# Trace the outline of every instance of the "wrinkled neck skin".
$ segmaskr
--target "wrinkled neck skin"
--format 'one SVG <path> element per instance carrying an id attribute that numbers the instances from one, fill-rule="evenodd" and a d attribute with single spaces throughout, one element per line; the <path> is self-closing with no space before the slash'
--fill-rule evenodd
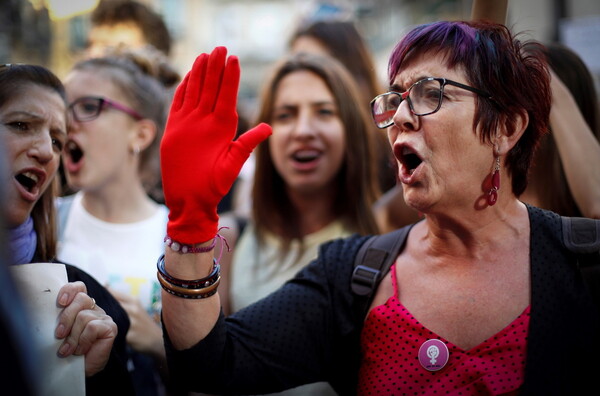
<path id="1" fill-rule="evenodd" d="M 522 238 L 529 238 L 529 220 L 526 206 L 512 194 L 501 194 L 494 206 L 489 206 L 479 209 L 473 207 L 452 211 L 437 212 L 433 210 L 426 214 L 426 219 L 415 227 L 421 241 L 425 243 L 424 248 L 434 256 L 446 256 L 469 261 L 474 260 L 479 260 L 496 251 L 510 250 L 510 246 Z"/>

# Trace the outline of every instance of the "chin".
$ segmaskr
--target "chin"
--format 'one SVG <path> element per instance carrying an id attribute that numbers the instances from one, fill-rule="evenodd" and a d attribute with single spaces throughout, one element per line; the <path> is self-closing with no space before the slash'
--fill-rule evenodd
<path id="1" fill-rule="evenodd" d="M 416 191 L 411 188 L 406 188 L 406 186 L 403 186 L 404 190 L 403 198 L 404 198 L 406 205 L 417 211 L 424 213 L 429 209 L 432 205 L 431 199 L 424 194 L 423 191 Z"/>
<path id="2" fill-rule="evenodd" d="M 72 189 L 75 190 L 79 190 L 83 188 L 81 178 L 77 176 L 73 176 L 67 175 L 66 181 L 68 186 Z"/>
<path id="3" fill-rule="evenodd" d="M 12 206 L 7 206 L 11 209 L 7 211 L 6 216 L 6 224 L 9 229 L 17 227 L 21 225 L 27 220 L 31 213 L 33 206 L 27 208 L 19 207 L 19 205 L 10 205 Z"/>
<path id="4" fill-rule="evenodd" d="M 414 202 L 410 201 L 412 202 L 407 201 L 407 206 L 408 206 L 414 210 L 421 213 L 426 214 L 431 210 L 432 206 L 432 205 L 426 203 L 421 201 Z"/>

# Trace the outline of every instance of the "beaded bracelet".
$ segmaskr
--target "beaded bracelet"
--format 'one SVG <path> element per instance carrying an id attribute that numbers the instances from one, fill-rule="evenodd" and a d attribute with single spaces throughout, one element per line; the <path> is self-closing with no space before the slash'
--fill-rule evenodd
<path id="1" fill-rule="evenodd" d="M 173 277 L 165 270 L 165 255 L 163 254 L 158 258 L 157 267 L 158 273 L 169 283 L 178 287 L 189 290 L 195 290 L 208 287 L 216 283 L 220 277 L 220 265 L 215 258 L 213 261 L 213 266 L 210 274 L 203 278 L 192 280 L 184 280 Z"/>
<path id="2" fill-rule="evenodd" d="M 191 245 L 182 244 L 173 240 L 167 235 L 164 239 L 165 246 L 169 247 L 173 251 L 184 254 L 187 253 L 203 253 L 212 251 L 216 245 L 217 237 L 213 238 L 211 245 L 207 246 L 195 247 Z"/>
<path id="3" fill-rule="evenodd" d="M 188 289 L 180 287 L 169 282 L 165 279 L 159 271 L 157 275 L 158 280 L 162 288 L 167 292 L 175 296 L 188 299 L 203 299 L 214 295 L 217 291 L 220 281 L 220 275 L 214 283 L 207 287 L 196 289 Z"/>

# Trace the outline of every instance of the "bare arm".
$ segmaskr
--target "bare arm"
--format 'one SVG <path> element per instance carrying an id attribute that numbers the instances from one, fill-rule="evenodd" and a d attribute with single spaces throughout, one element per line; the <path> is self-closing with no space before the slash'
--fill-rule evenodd
<path id="1" fill-rule="evenodd" d="M 179 350 L 189 348 L 204 338 L 214 326 L 220 313 L 220 302 L 219 293 L 204 299 L 187 299 L 174 296 L 162 290 L 162 315 L 164 325 L 174 347 Z M 212 253 L 184 254 L 175 253 L 167 249 L 165 256 L 165 267 L 168 273 L 174 277 L 181 279 L 197 279 L 205 277 L 211 272 L 214 254 Z"/>
<path id="2" fill-rule="evenodd" d="M 550 123 L 570 190 L 582 214 L 587 217 L 600 218 L 600 144 L 587 124 L 580 111 L 571 93 L 558 77 L 552 72 L 551 85 L 553 100 L 550 116 Z"/>
<path id="3" fill-rule="evenodd" d="M 471 20 L 481 20 L 483 19 L 492 21 L 497 23 L 504 24 L 506 23 L 508 0 L 474 0 L 473 3 L 471 13 Z"/>
<path id="4" fill-rule="evenodd" d="M 176 297 L 162 290 L 163 322 L 176 349 L 186 349 L 194 345 L 208 334 L 218 319 L 221 307 L 226 315 L 231 314 L 229 295 L 229 282 L 233 252 L 224 247 L 220 260 L 221 270 L 221 278 L 218 293 L 206 299 L 190 300 Z M 186 254 L 177 254 L 167 249 L 165 257 L 165 267 L 168 273 L 179 279 L 195 279 L 202 278 L 208 275 L 212 268 L 212 260 L 216 253 Z M 225 214 L 220 217 L 219 225 L 229 229 L 221 229 L 220 234 L 226 238 L 230 247 L 235 246 L 238 236 L 238 230 L 235 218 L 232 214 Z M 215 249 L 221 249 L 218 243 Z M 204 318 L 198 321 L 197 318 Z"/>

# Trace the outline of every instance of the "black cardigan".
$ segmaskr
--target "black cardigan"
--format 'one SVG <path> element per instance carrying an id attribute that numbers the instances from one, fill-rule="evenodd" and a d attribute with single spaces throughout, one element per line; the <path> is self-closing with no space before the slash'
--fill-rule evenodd
<path id="1" fill-rule="evenodd" d="M 90 275 L 81 269 L 71 265 L 65 264 L 69 282 L 81 281 L 86 285 L 88 295 L 95 299 L 97 305 L 103 309 L 113 320 L 117 325 L 118 329 L 118 333 L 113 345 L 109 360 L 103 370 L 91 377 L 86 378 L 86 396 L 107 395 L 113 396 L 120 395 L 135 395 L 132 380 L 127 368 L 126 334 L 129 329 L 130 322 L 127 314 L 115 298 L 108 291 Z"/>
<path id="2" fill-rule="evenodd" d="M 355 395 L 360 357 L 360 336 L 366 312 L 356 310 L 356 297 L 349 289 L 355 254 L 367 237 L 353 236 L 327 243 L 321 247 L 319 257 L 278 290 L 260 301 L 226 318 L 222 314 L 216 325 L 206 338 L 188 350 L 177 351 L 172 347 L 165 329 L 165 342 L 171 375 L 191 389 L 218 394 L 252 394 L 269 393 L 317 381 L 328 381 L 341 395 Z M 531 229 L 530 259 L 531 267 L 531 312 L 523 394 L 555 395 L 576 394 L 585 389 L 595 389 L 595 373 L 600 352 L 600 320 L 597 310 L 570 253 L 562 243 L 560 215 L 528 206 Z"/>

